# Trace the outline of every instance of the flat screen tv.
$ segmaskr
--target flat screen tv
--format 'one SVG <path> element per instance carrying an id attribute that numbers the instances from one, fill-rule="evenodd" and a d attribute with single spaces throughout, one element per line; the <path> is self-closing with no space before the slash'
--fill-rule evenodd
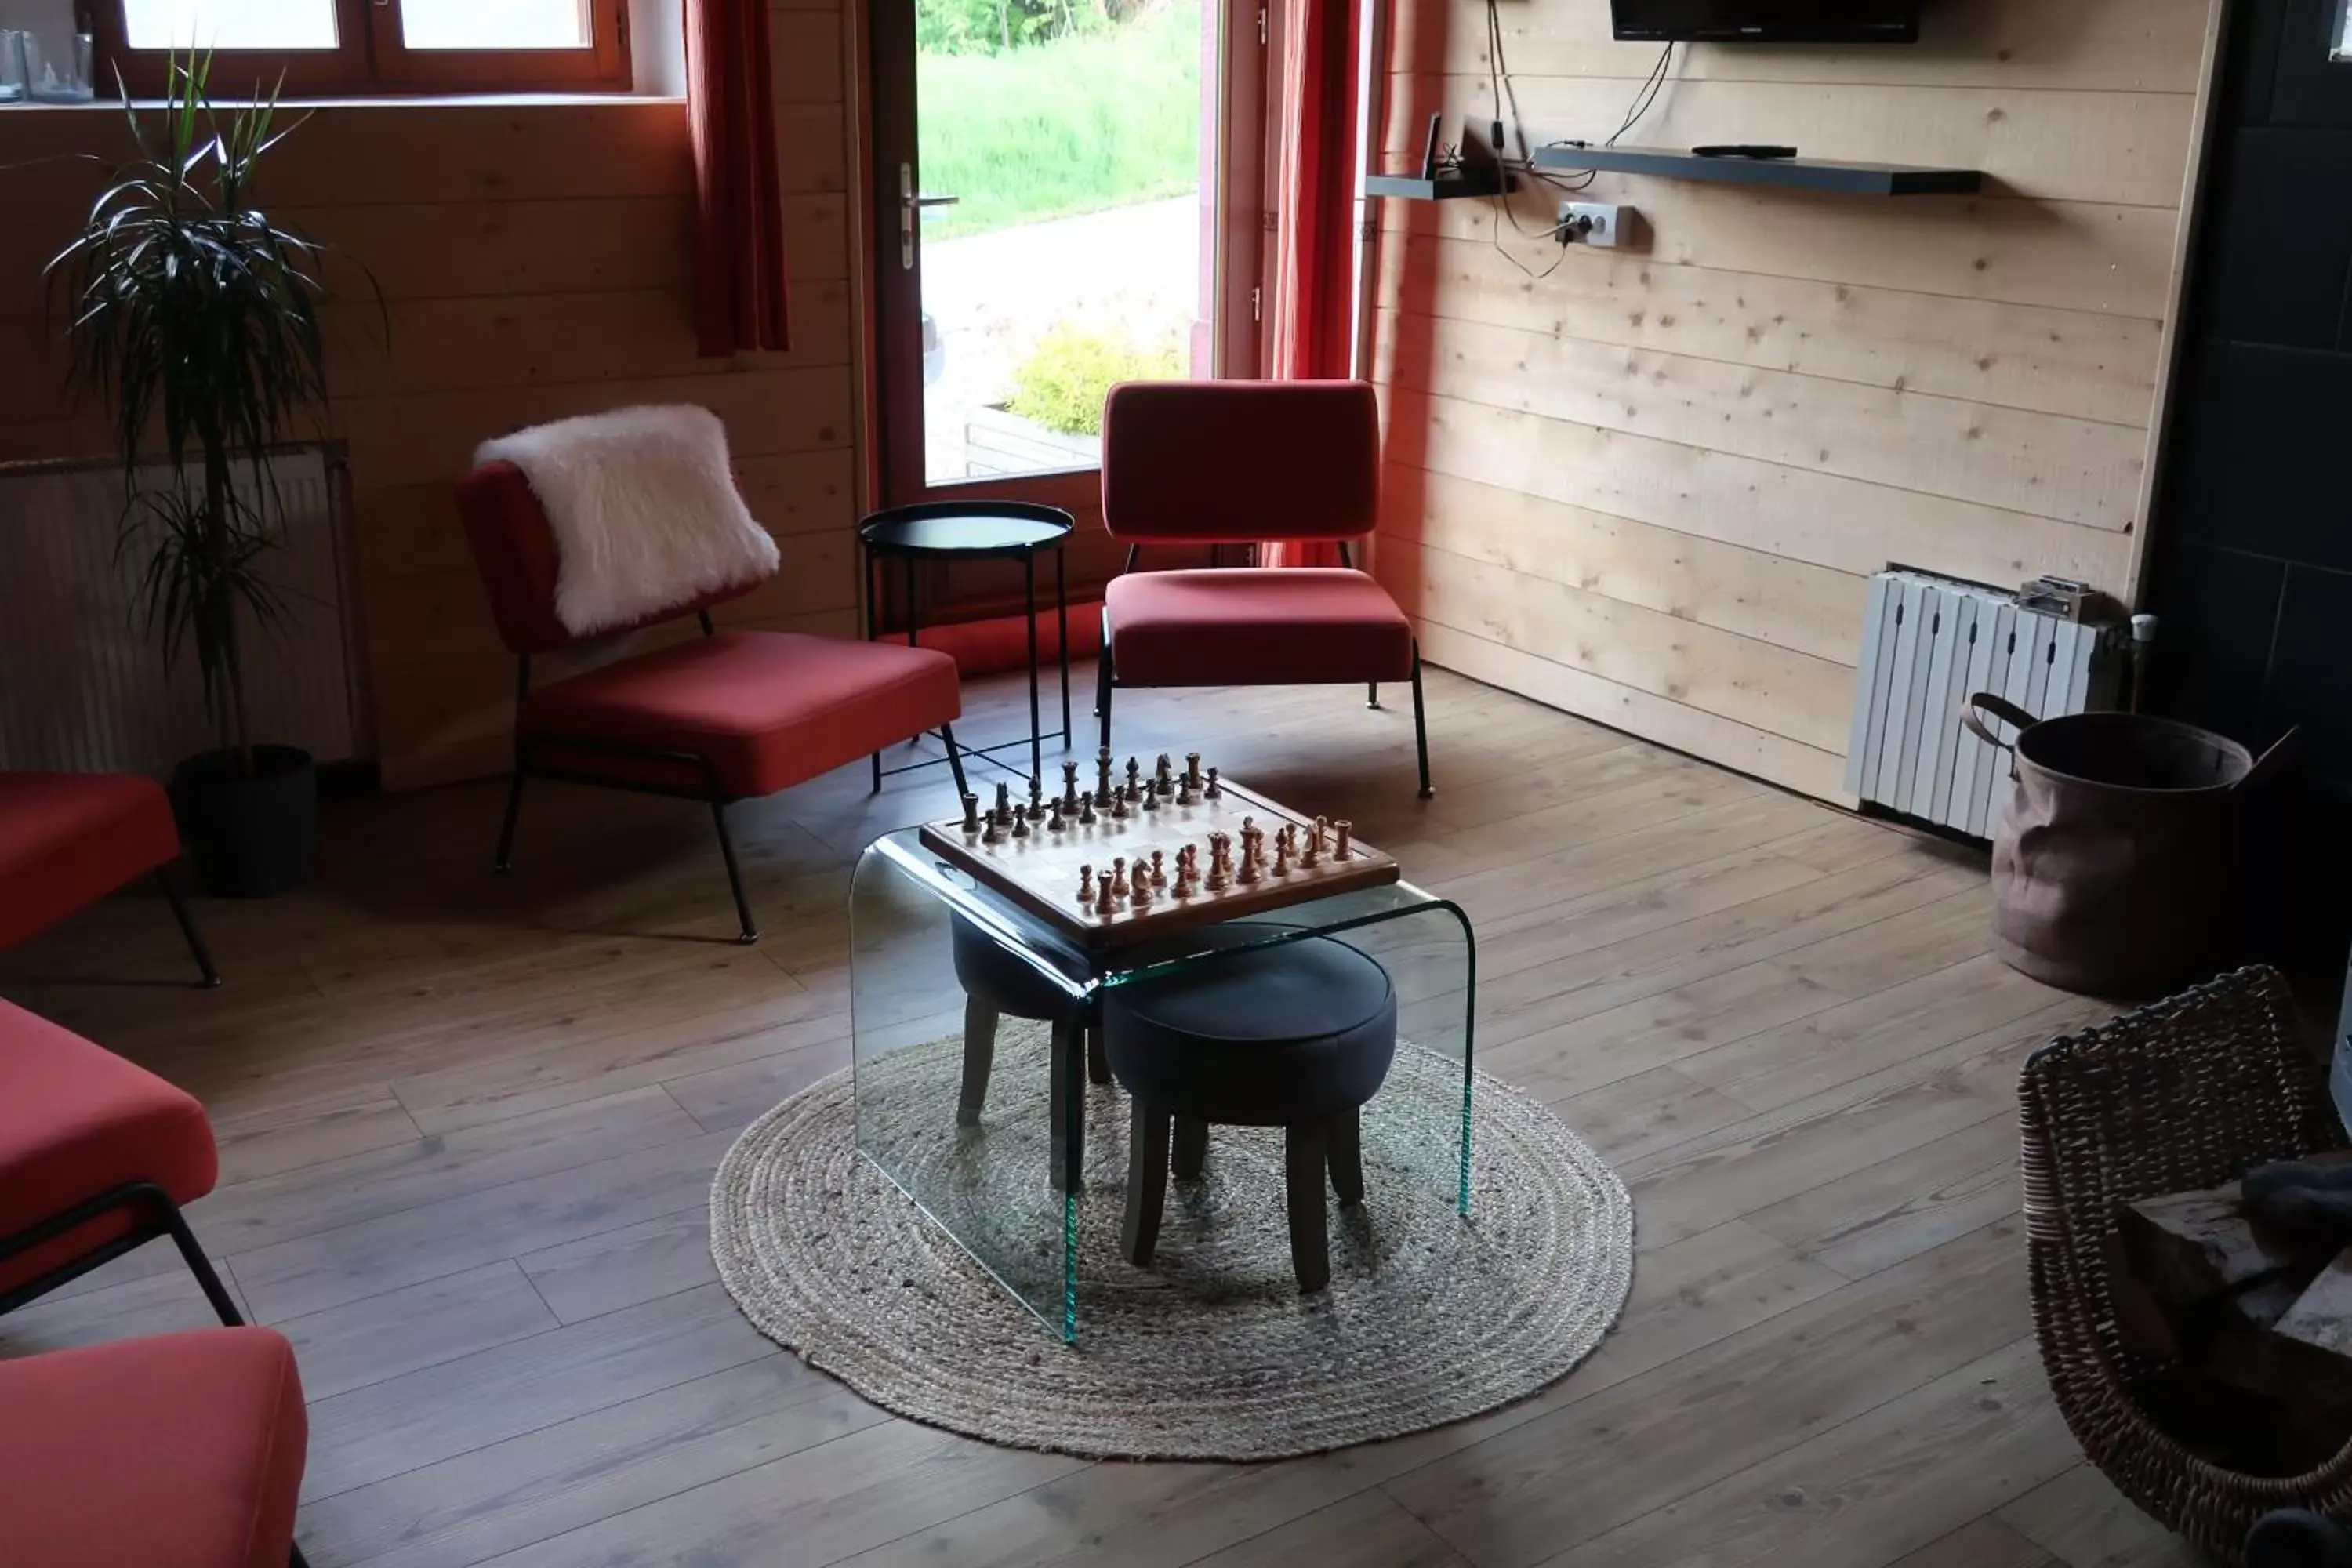
<path id="1" fill-rule="evenodd" d="M 1612 0 L 1615 37 L 1620 39 L 1661 41 L 1848 43 L 1853 42 L 1915 42 L 1917 37 L 1917 0 Z"/>

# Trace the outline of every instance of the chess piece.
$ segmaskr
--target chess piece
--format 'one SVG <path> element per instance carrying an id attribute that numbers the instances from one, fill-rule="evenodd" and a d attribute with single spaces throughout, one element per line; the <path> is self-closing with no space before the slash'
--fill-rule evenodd
<path id="1" fill-rule="evenodd" d="M 1107 920 L 1118 911 L 1118 896 L 1108 877 L 1097 877 L 1097 900 L 1094 910 L 1099 919 Z"/>
<path id="2" fill-rule="evenodd" d="M 1200 752 L 1190 751 L 1187 754 L 1187 763 L 1184 781 L 1189 789 L 1196 792 L 1202 787 L 1202 780 Z"/>
<path id="3" fill-rule="evenodd" d="M 1255 826 L 1253 818 L 1245 817 L 1241 829 L 1242 850 L 1239 866 L 1234 876 L 1235 883 L 1244 886 L 1253 885 L 1259 880 L 1260 870 L 1258 840 L 1262 834 Z"/>
<path id="4" fill-rule="evenodd" d="M 1030 837 L 1029 819 L 1025 812 L 1017 810 L 1013 813 L 1010 837 L 1015 839 Z"/>
<path id="5" fill-rule="evenodd" d="M 1090 795 L 1080 795 L 1078 821 L 1081 826 L 1093 826 L 1097 821 L 1094 798 Z"/>
<path id="6" fill-rule="evenodd" d="M 1207 770 L 1207 781 L 1205 790 L 1205 797 L 1213 800 L 1222 798 L 1223 792 L 1219 780 L 1218 769 L 1213 766 Z"/>
<path id="7" fill-rule="evenodd" d="M 965 836 L 978 835 L 982 826 L 979 811 L 979 797 L 976 794 L 965 793 L 961 795 L 963 811 L 961 828 Z"/>
<path id="8" fill-rule="evenodd" d="M 1148 910 L 1151 905 L 1153 894 L 1148 875 L 1139 865 L 1134 880 L 1130 901 L 1131 909 L 1139 913 Z"/>
<path id="9" fill-rule="evenodd" d="M 991 813 L 985 819 L 985 826 L 981 837 L 981 844 L 992 846 L 1003 842 L 1007 833 Z"/>
<path id="10" fill-rule="evenodd" d="M 1222 892 L 1231 885 L 1231 837 L 1221 832 L 1210 834 L 1211 861 L 1206 879 L 1206 889 L 1212 892 Z"/>
<path id="11" fill-rule="evenodd" d="M 1190 897 L 1193 889 L 1196 872 L 1194 858 L 1196 852 L 1194 846 L 1189 844 L 1179 849 L 1172 891 L 1172 897 L 1182 899 Z"/>
<path id="12" fill-rule="evenodd" d="M 1042 820 L 1045 814 L 1042 800 L 1042 781 L 1037 774 L 1033 773 L 1029 780 L 1029 800 L 1025 814 L 1031 821 Z"/>
<path id="13" fill-rule="evenodd" d="M 1277 835 L 1275 860 L 1272 868 L 1273 875 L 1278 878 L 1286 877 L 1290 870 L 1289 859 L 1292 849 L 1294 828 L 1286 825 Z"/>
<path id="14" fill-rule="evenodd" d="M 1097 788 L 1096 794 L 1097 805 L 1107 807 L 1110 804 L 1114 793 L 1112 781 L 1113 755 L 1108 745 L 1099 748 L 1097 758 Z"/>
<path id="15" fill-rule="evenodd" d="M 1189 806 L 1198 804 L 1199 799 L 1194 782 L 1188 775 L 1180 777 L 1178 792 L 1176 795 L 1176 805 Z"/>
<path id="16" fill-rule="evenodd" d="M 1001 781 L 996 784 L 995 803 L 992 814 L 992 819 L 999 828 L 1009 826 L 1012 815 L 1009 784 Z"/>
<path id="17" fill-rule="evenodd" d="M 1169 753 L 1158 753 L 1156 761 L 1154 784 L 1157 791 L 1163 795 L 1172 794 L 1171 762 Z"/>
<path id="18" fill-rule="evenodd" d="M 1156 890 L 1167 887 L 1168 880 L 1163 865 L 1163 851 L 1155 848 L 1151 854 L 1150 875 L 1150 885 Z"/>
<path id="19" fill-rule="evenodd" d="M 1066 830 L 1062 800 L 1056 798 L 1050 803 L 1046 826 L 1048 832 L 1055 834 L 1060 834 Z"/>
<path id="20" fill-rule="evenodd" d="M 1078 803 L 1077 776 L 1079 764 L 1074 761 L 1066 761 L 1062 763 L 1064 777 L 1063 806 L 1066 813 L 1073 814 L 1076 813 Z"/>
<path id="21" fill-rule="evenodd" d="M 1328 819 L 1318 816 L 1307 831 L 1305 847 L 1300 858 L 1300 867 L 1305 869 L 1314 869 L 1319 865 Z"/>
<path id="22" fill-rule="evenodd" d="M 1092 904 L 1096 896 L 1094 870 L 1090 864 L 1081 866 L 1079 889 L 1077 896 L 1079 903 L 1083 906 Z"/>
<path id="23" fill-rule="evenodd" d="M 1160 797 L 1155 784 L 1147 783 L 1142 794 L 1141 809 L 1148 813 L 1156 813 L 1159 809 Z"/>
<path id="24" fill-rule="evenodd" d="M 1126 821 L 1133 815 L 1129 808 L 1128 796 L 1117 789 L 1113 789 L 1110 794 L 1111 816 L 1114 820 Z"/>
<path id="25" fill-rule="evenodd" d="M 1124 789 L 1124 798 L 1130 802 L 1139 801 L 1141 794 L 1139 780 L 1140 767 L 1139 761 L 1131 755 L 1126 765 L 1126 782 Z"/>
<path id="26" fill-rule="evenodd" d="M 1126 897 L 1131 890 L 1127 871 L 1128 861 L 1123 858 L 1115 858 L 1113 863 L 1112 890 L 1115 897 Z"/>
<path id="27" fill-rule="evenodd" d="M 1333 854 L 1335 859 L 1345 861 L 1355 857 L 1350 842 L 1353 823 L 1348 819 L 1336 819 L 1332 825 L 1336 839 Z"/>

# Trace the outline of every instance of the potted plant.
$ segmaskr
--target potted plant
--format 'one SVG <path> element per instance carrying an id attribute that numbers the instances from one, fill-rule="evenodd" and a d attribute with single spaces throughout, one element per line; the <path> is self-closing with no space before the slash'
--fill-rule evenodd
<path id="1" fill-rule="evenodd" d="M 256 743 L 250 733 L 244 676 L 255 633 L 272 632 L 288 607 L 261 568 L 282 537 L 285 510 L 271 471 L 274 456 L 321 422 L 327 397 L 317 245 L 274 224 L 252 198 L 257 168 L 293 127 L 276 128 L 276 94 L 220 112 L 205 95 L 210 57 L 173 58 L 160 127 L 152 130 L 123 95 L 137 156 L 115 171 L 79 233 L 47 269 L 66 298 L 73 381 L 110 403 L 126 484 L 117 550 L 137 564 L 136 613 L 168 662 L 193 652 L 217 748 L 182 762 L 169 786 L 182 834 L 204 887 L 218 896 L 261 896 L 289 889 L 307 879 L 314 859 L 317 810 L 313 759 L 295 747 Z M 161 458 L 166 477 L 142 484 L 138 469 Z"/>

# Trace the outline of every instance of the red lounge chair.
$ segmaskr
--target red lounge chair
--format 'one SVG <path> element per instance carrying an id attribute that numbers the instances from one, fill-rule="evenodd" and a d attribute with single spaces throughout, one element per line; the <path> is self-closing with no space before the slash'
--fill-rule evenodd
<path id="1" fill-rule="evenodd" d="M 1411 625 L 1389 594 L 1349 563 L 1348 541 L 1370 533 L 1377 523 L 1380 451 L 1377 405 L 1370 384 L 1353 382 L 1162 382 L 1114 386 L 1105 403 L 1102 471 L 1104 518 L 1110 535 L 1129 543 L 1126 570 L 1106 590 L 1097 698 L 1102 746 L 1110 746 L 1113 688 L 1365 682 L 1375 708 L 1381 681 L 1408 679 L 1412 689 L 1421 796 L 1431 795 L 1420 656 Z M 1269 539 L 1328 541 L 1338 543 L 1341 567 L 1135 571 L 1142 544 L 1251 542 Z"/>
<path id="2" fill-rule="evenodd" d="M 796 634 L 714 628 L 708 610 L 756 586 L 745 584 L 660 611 L 637 626 L 695 614 L 704 637 L 625 659 L 533 689 L 530 658 L 578 641 L 555 616 L 557 554 L 547 520 L 520 468 L 497 461 L 475 469 L 457 485 L 459 509 L 502 640 L 518 658 L 515 771 L 496 858 L 497 869 L 507 871 L 524 779 L 533 775 L 704 801 L 711 810 L 745 943 L 758 938 L 723 812 L 735 800 L 767 795 L 935 728 L 947 745 L 959 795 L 968 788 L 950 723 L 961 712 L 955 661 L 937 650 Z"/>
<path id="3" fill-rule="evenodd" d="M 159 1236 L 170 1235 L 224 1324 L 241 1323 L 237 1310 L 179 1212 L 213 1188 L 218 1160 L 209 1121 L 198 1101 L 150 1072 L 36 1015 L 0 1001 L 0 1312 L 7 1311 Z"/>
<path id="4" fill-rule="evenodd" d="M 309 1432 L 292 1349 L 279 1333 L 262 1327 L 162 1334 L 0 1363 L 0 1563 L 17 1568 L 304 1568 L 292 1531 Z"/>
<path id="5" fill-rule="evenodd" d="M 155 782 L 134 774 L 0 772 L 0 949 L 14 946 L 149 871 L 167 899 L 207 986 L 221 983 L 209 953 L 167 869 L 180 848 L 168 796 Z"/>

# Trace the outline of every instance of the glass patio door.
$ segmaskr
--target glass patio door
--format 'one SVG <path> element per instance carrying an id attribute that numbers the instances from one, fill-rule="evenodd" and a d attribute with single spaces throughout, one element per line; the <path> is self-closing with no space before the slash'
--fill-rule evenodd
<path id="1" fill-rule="evenodd" d="M 1254 268 L 1257 225 L 1235 223 L 1218 178 L 1235 79 L 1223 42 L 1231 36 L 1232 0 L 875 0 L 870 13 L 875 115 L 873 221 L 882 472 L 888 504 L 981 494 L 1090 507 L 1098 463 L 1102 393 L 1118 381 L 1249 373 L 1219 347 L 1216 323 L 1233 304 L 1217 264 L 1244 227 Z M 1257 53 L 1255 0 L 1244 8 L 1250 55 Z M 1255 142 L 1239 162 L 1255 170 Z"/>

